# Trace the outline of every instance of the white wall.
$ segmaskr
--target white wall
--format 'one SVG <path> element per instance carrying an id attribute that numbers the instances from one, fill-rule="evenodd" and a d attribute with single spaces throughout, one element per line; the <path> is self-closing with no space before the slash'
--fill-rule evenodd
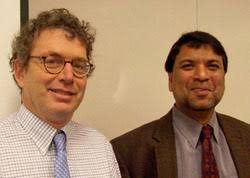
<path id="1" fill-rule="evenodd" d="M 89 125 L 98 129 L 110 138 L 114 137 L 143 124 L 156 119 L 165 114 L 171 107 L 174 101 L 171 93 L 168 92 L 167 75 L 164 70 L 164 62 L 171 46 L 183 32 L 198 29 L 210 32 L 221 40 L 229 56 L 229 69 L 226 79 L 226 92 L 223 100 L 217 108 L 218 111 L 234 116 L 246 122 L 250 123 L 250 111 L 248 102 L 250 98 L 250 87 L 249 83 L 250 79 L 250 52 L 249 48 L 250 40 L 250 1 L 244 0 L 217 0 L 203 1 L 191 0 L 187 1 L 181 0 L 128 0 L 124 1 L 110 0 L 103 1 L 97 0 L 52 0 L 46 0 L 40 1 L 34 0 L 30 0 L 30 17 L 36 16 L 38 12 L 53 8 L 63 7 L 67 8 L 73 12 L 78 16 L 89 21 L 97 30 L 97 39 L 94 48 L 94 57 L 97 68 L 93 76 L 89 78 L 87 90 L 84 100 L 74 117 L 78 121 Z M 6 101 L 2 101 L 1 106 L 6 103 L 11 103 L 6 107 L 6 113 L 15 109 L 20 99 L 16 98 L 16 91 L 9 80 L 10 76 L 7 70 L 4 73 L 4 81 L 9 81 L 6 85 L 1 86 L 2 94 L 2 98 Z M 195 5 L 198 1 L 198 11 Z M 7 94 L 5 94 L 10 89 Z"/>
<path id="2" fill-rule="evenodd" d="M 0 117 L 3 117 L 8 115 L 16 110 L 20 102 L 19 100 L 19 96 L 17 88 L 15 85 L 10 72 L 10 68 L 8 62 L 8 57 L 10 56 L 11 42 L 15 32 L 19 29 L 20 25 L 20 1 L 18 0 L 13 0 L 9 1 L 0 1 L 0 21 L 1 25 L 0 32 L 0 58 L 1 62 L 0 67 L 0 108 L 1 108 Z"/>

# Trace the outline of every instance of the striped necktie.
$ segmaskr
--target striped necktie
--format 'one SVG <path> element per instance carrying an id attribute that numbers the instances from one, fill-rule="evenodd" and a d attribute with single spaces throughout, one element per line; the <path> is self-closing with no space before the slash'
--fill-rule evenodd
<path id="1" fill-rule="evenodd" d="M 60 131 L 54 136 L 53 141 L 55 145 L 56 149 L 56 153 L 55 168 L 55 177 L 58 178 L 68 178 L 70 177 L 68 165 L 67 161 L 67 157 L 65 145 L 66 141 L 66 136 L 64 132 L 62 131 Z"/>
<path id="2" fill-rule="evenodd" d="M 202 142 L 202 178 L 219 178 L 219 175 L 216 162 L 212 149 L 211 136 L 212 138 L 213 129 L 211 126 L 207 125 L 203 126 L 201 134 Z"/>

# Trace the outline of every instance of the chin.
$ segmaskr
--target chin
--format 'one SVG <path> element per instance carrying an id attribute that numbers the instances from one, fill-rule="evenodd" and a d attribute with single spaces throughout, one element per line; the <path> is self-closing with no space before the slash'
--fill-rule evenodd
<path id="1" fill-rule="evenodd" d="M 191 103 L 189 104 L 190 108 L 191 108 L 196 111 L 208 111 L 212 109 L 214 109 L 215 105 L 214 103 L 205 103 L 207 104 L 201 103 L 194 103 L 196 104 Z"/>
<path id="2" fill-rule="evenodd" d="M 50 110 L 55 112 L 56 113 L 60 114 L 59 113 L 65 114 L 72 113 L 77 109 L 77 106 L 73 105 L 71 105 L 63 103 L 56 103 L 58 104 L 53 104 L 55 105 L 51 107 L 50 105 Z"/>

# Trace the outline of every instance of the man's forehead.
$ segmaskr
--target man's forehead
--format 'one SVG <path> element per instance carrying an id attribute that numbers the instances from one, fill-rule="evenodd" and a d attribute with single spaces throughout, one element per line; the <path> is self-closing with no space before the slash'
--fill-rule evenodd
<path id="1" fill-rule="evenodd" d="M 71 39 L 77 38 L 77 36 L 73 34 L 74 33 L 69 30 L 63 29 L 65 28 L 55 27 L 46 27 L 44 28 L 43 28 L 39 30 L 36 33 L 35 31 L 34 39 L 38 39 L 41 35 L 45 34 L 49 33 L 47 34 L 53 34 L 51 33 L 57 34 L 61 33 L 65 35 L 66 38 Z"/>
<path id="2" fill-rule="evenodd" d="M 79 37 L 75 34 L 74 33 L 64 29 L 65 28 L 48 27 L 47 28 L 41 29 L 42 30 L 36 32 L 34 36 L 34 38 L 32 43 L 33 47 L 38 41 L 43 40 L 47 38 L 49 39 L 64 38 L 68 40 L 68 41 L 72 41 L 76 40 L 80 42 L 82 47 L 86 48 L 86 46 L 84 42 L 83 43 L 80 37 Z"/>
<path id="3" fill-rule="evenodd" d="M 191 42 L 187 43 L 186 43 L 180 46 L 182 47 L 179 49 L 186 47 L 184 48 L 197 49 L 203 48 L 206 49 L 210 49 L 214 51 L 214 47 L 212 45 L 205 43 L 198 43 L 192 42 L 194 43 Z"/>
<path id="4" fill-rule="evenodd" d="M 221 55 L 217 54 L 213 46 L 208 44 L 202 44 L 198 46 L 196 44 L 195 46 L 188 44 L 183 44 L 180 48 L 179 53 L 177 54 L 179 54 L 184 51 L 190 51 L 188 50 L 193 51 L 197 51 L 201 49 L 205 49 L 205 51 L 210 51 L 216 55 L 222 57 Z"/>
<path id="5" fill-rule="evenodd" d="M 209 60 L 217 60 L 222 62 L 223 61 L 223 57 L 220 55 L 219 55 L 216 53 L 215 52 L 211 45 L 209 45 L 205 44 L 198 47 L 193 47 L 186 44 L 187 45 L 182 45 L 180 49 L 179 53 L 176 57 L 176 59 L 181 58 L 187 58 L 191 60 L 191 59 L 195 59 L 196 57 L 200 57 Z"/>

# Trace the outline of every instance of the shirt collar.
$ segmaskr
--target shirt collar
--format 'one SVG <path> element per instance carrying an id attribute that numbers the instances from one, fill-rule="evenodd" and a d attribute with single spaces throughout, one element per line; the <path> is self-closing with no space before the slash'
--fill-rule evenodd
<path id="1" fill-rule="evenodd" d="M 220 140 L 219 127 L 217 116 L 215 112 L 214 112 L 211 119 L 210 119 L 208 123 L 213 129 L 213 137 L 214 135 L 213 139 L 214 138 L 216 143 L 219 143 Z"/>
<path id="2" fill-rule="evenodd" d="M 38 148 L 42 155 L 45 155 L 51 146 L 52 140 L 57 131 L 57 130 L 41 120 L 27 109 L 24 105 L 21 105 L 21 106 L 17 114 L 18 119 L 20 123 L 24 130 L 27 134 L 33 141 Z"/>
<path id="3" fill-rule="evenodd" d="M 199 123 L 193 119 L 189 117 L 183 113 L 174 106 L 173 109 L 173 122 L 174 126 L 181 134 L 192 146 L 194 148 L 196 148 L 198 144 L 201 131 L 202 127 L 202 124 Z M 219 140 L 219 128 L 218 121 L 216 115 L 216 113 L 214 112 L 211 119 L 210 119 L 208 124 L 213 128 L 214 132 L 214 138 L 217 143 Z"/>

